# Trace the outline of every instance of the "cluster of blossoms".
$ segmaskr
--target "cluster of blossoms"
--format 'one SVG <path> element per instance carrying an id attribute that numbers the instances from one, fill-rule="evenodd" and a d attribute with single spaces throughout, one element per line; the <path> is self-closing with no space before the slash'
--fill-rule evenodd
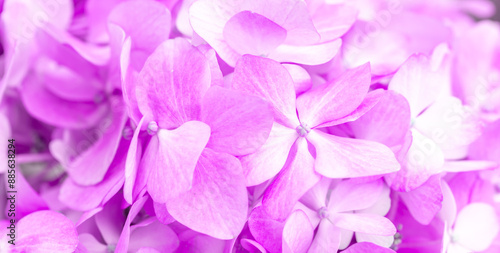
<path id="1" fill-rule="evenodd" d="M 0 204 L 0 252 L 295 252 L 343 252 L 348 253 L 385 252 L 500 252 L 500 24 L 488 20 L 494 13 L 493 3 L 482 0 L 156 0 L 4 0 L 1 10 L 0 154 L 0 195 L 5 196 Z M 11 178 L 7 158 L 9 140 L 15 140 L 15 180 Z M 15 211 L 8 200 L 13 180 L 16 188 Z M 10 235 L 11 213 L 15 214 L 15 236 Z"/>

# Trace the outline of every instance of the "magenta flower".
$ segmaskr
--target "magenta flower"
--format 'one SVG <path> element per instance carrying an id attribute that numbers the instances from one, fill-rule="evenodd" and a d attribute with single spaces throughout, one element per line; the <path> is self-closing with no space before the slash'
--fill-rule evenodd
<path id="1" fill-rule="evenodd" d="M 271 127 L 272 115 L 269 106 L 259 98 L 246 95 L 239 92 L 211 85 L 211 76 L 209 62 L 200 51 L 181 38 L 162 43 L 148 59 L 139 75 L 140 82 L 136 90 L 138 105 L 143 116 L 131 143 L 135 143 L 142 122 L 148 122 L 148 131 L 153 135 L 146 147 L 137 172 L 126 172 L 127 180 L 135 180 L 135 187 L 145 187 L 155 202 L 165 204 L 169 212 L 176 220 L 197 231 L 207 233 L 217 238 L 228 239 L 235 237 L 242 228 L 245 221 L 247 205 L 246 191 L 240 163 L 233 155 L 244 155 L 254 151 L 264 143 Z M 134 153 L 136 147 L 132 144 L 129 153 Z M 207 214 L 207 210 L 214 213 L 211 217 Z M 134 192 L 128 188 L 127 194 Z M 228 214 L 221 216 L 222 211 Z M 186 208 L 193 210 L 186 212 Z"/>
<path id="2" fill-rule="evenodd" d="M 384 174 L 399 170 L 399 164 L 392 153 L 386 146 L 373 142 L 355 139 L 343 138 L 327 134 L 319 129 L 356 120 L 374 105 L 380 96 L 381 92 L 373 92 L 366 95 L 370 84 L 369 65 L 364 65 L 345 73 L 335 81 L 315 87 L 296 98 L 293 80 L 285 68 L 278 63 L 271 60 L 253 56 L 244 56 L 237 65 L 232 82 L 233 87 L 251 94 L 260 96 L 271 102 L 274 109 L 275 121 L 269 139 L 256 153 L 241 158 L 248 185 L 256 185 L 277 176 L 264 196 L 263 205 L 273 218 L 286 217 L 296 202 L 305 192 L 319 181 L 321 175 L 331 178 L 358 177 Z M 308 145 L 314 146 L 315 158 L 311 153 Z M 286 162 L 290 154 L 290 162 Z"/>

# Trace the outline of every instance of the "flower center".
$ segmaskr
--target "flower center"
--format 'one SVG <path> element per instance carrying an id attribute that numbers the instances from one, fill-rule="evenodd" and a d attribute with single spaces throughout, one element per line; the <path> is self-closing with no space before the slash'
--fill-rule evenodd
<path id="1" fill-rule="evenodd" d="M 321 207 L 318 211 L 318 215 L 320 218 L 321 219 L 327 218 L 329 215 L 328 209 L 325 207 Z"/>
<path id="2" fill-rule="evenodd" d="M 299 125 L 296 129 L 297 133 L 302 137 L 306 137 L 307 135 L 310 131 L 310 129 L 306 126 L 308 125 L 303 124 Z"/>
<path id="3" fill-rule="evenodd" d="M 151 135 L 155 135 L 157 133 L 158 129 L 158 125 L 156 121 L 153 121 L 149 122 L 147 129 L 147 132 Z"/>

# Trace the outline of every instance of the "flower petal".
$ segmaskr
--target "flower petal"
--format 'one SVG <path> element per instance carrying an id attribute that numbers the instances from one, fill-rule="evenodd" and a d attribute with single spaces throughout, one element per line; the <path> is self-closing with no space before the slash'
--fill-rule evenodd
<path id="1" fill-rule="evenodd" d="M 372 108 L 376 106 L 381 100 L 384 96 L 386 92 L 380 89 L 376 90 L 368 93 L 367 95 L 360 105 L 353 111 L 347 115 L 339 119 L 327 122 L 320 125 L 317 127 L 325 127 L 337 125 L 349 122 L 354 122 L 366 113 L 372 110 Z"/>
<path id="2" fill-rule="evenodd" d="M 365 233 L 369 234 L 387 236 L 391 236 L 396 233 L 396 229 L 392 222 L 386 218 L 382 216 L 372 214 L 360 213 L 359 214 L 353 213 L 335 213 L 330 219 L 335 226 L 352 231 Z"/>
<path id="3" fill-rule="evenodd" d="M 240 158 L 244 172 L 246 175 L 247 186 L 252 186 L 260 184 L 272 178 L 279 173 L 285 164 L 290 152 L 292 146 L 299 136 L 295 130 L 281 125 L 277 123 L 274 123 L 267 141 L 254 153 Z"/>
<path id="4" fill-rule="evenodd" d="M 260 206 L 253 209 L 248 219 L 248 225 L 251 232 L 254 238 L 263 246 L 270 252 L 282 252 L 282 241 L 284 224 L 284 220 L 278 220 L 272 219 L 262 206 Z"/>
<path id="5" fill-rule="evenodd" d="M 203 54 L 186 40 L 181 38 L 166 41 L 160 45 L 146 61 L 143 68 L 140 72 L 136 89 L 136 95 L 139 107 L 147 122 L 153 121 L 157 121 L 159 127 L 165 129 L 170 129 L 178 127 L 188 120 L 199 120 L 201 99 L 210 86 L 211 75 L 209 63 Z"/>
<path id="6" fill-rule="evenodd" d="M 303 138 L 299 138 L 296 143 L 297 150 L 291 152 L 294 152 L 289 163 L 278 175 L 271 184 L 264 195 L 262 202 L 262 204 L 268 214 L 275 219 L 283 219 L 288 216 L 299 199 L 322 178 L 314 171 L 314 159 L 308 149 L 308 142 Z"/>
<path id="7" fill-rule="evenodd" d="M 124 182 L 124 175 L 123 171 L 125 166 L 125 151 L 128 143 L 122 143 L 107 172 L 102 181 L 94 185 L 86 186 L 81 185 L 74 181 L 73 178 L 67 178 L 62 185 L 59 195 L 59 200 L 69 207 L 76 210 L 85 211 L 90 210 L 102 205 L 119 191 Z"/>
<path id="8" fill-rule="evenodd" d="M 135 130 L 131 140 L 129 148 L 127 152 L 125 167 L 125 178 L 123 190 L 124 195 L 124 199 L 131 205 L 136 196 L 137 197 L 134 193 L 134 188 L 136 181 L 137 175 L 137 171 L 140 163 L 142 152 L 142 142 L 138 141 L 138 137 L 142 127 L 145 118 L 141 118 Z"/>
<path id="9" fill-rule="evenodd" d="M 203 123 L 198 121 L 190 121 L 185 123 L 177 129 L 169 131 L 161 128 L 151 140 L 146 149 L 140 165 L 151 170 L 147 180 L 147 189 L 152 198 L 155 202 L 164 203 L 169 199 L 189 190 L 192 186 L 193 176 L 197 162 L 210 137 L 210 127 Z"/>
<path id="10" fill-rule="evenodd" d="M 77 183 L 83 185 L 92 185 L 101 182 L 114 158 L 123 135 L 122 134 L 125 123 L 127 119 L 127 113 L 124 105 L 119 98 L 114 97 L 111 101 L 111 107 L 112 111 L 110 117 L 104 119 L 98 126 L 95 133 L 96 135 L 100 135 L 100 138 L 88 149 L 79 155 L 70 163 L 66 169 L 72 179 Z"/>
<path id="11" fill-rule="evenodd" d="M 179 240 L 176 233 L 168 226 L 164 225 L 157 220 L 152 223 L 145 226 L 140 226 L 136 225 L 131 228 L 129 248 L 128 249 L 129 252 L 151 252 L 149 251 L 140 251 L 145 249 L 152 250 L 157 250 L 155 252 L 174 252 L 178 248 L 179 244 Z"/>
<path id="12" fill-rule="evenodd" d="M 473 203 L 464 207 L 459 213 L 456 219 L 453 231 L 451 235 L 455 242 L 473 251 L 482 251 L 487 249 L 496 237 L 500 230 L 499 220 L 495 210 L 492 206 L 485 203 Z"/>
<path id="13" fill-rule="evenodd" d="M 411 132 L 413 136 L 413 141 L 407 153 L 406 157 L 402 163 L 401 170 L 394 174 L 394 178 L 387 180 L 392 189 L 399 191 L 410 191 L 425 183 L 430 176 L 440 173 L 442 171 L 444 163 L 444 156 L 441 150 L 437 145 L 437 144 L 430 139 L 426 137 L 416 130 L 412 129 Z"/>
<path id="14" fill-rule="evenodd" d="M 346 180 L 341 182 L 335 187 L 331 193 L 328 205 L 329 209 L 334 212 L 342 212 L 365 209 L 370 207 L 378 201 L 382 194 L 384 185 L 383 181 L 381 179 L 370 182 L 364 183 L 358 183 L 352 180 Z"/>
<path id="15" fill-rule="evenodd" d="M 357 138 L 380 142 L 388 147 L 392 147 L 401 144 L 410 127 L 410 123 L 411 119 L 409 105 L 405 98 L 403 96 L 392 91 L 389 91 L 384 93 L 382 98 L 379 101 L 372 109 L 355 121 L 348 123 Z"/>
<path id="16" fill-rule="evenodd" d="M 341 237 L 341 229 L 336 227 L 329 221 L 325 219 L 320 222 L 319 226 L 313 241 L 309 250 L 309 252 L 326 252 L 331 251 L 335 252 L 339 249 Z"/>
<path id="17" fill-rule="evenodd" d="M 248 11 L 242 11 L 231 17 L 226 23 L 224 27 L 223 34 L 225 40 L 228 45 L 237 52 L 242 55 L 246 54 L 259 55 L 267 55 L 277 47 L 284 42 L 287 37 L 287 32 L 284 28 L 265 17 L 259 14 Z"/>
<path id="18" fill-rule="evenodd" d="M 334 81 L 318 86 L 303 94 L 297 98 L 297 109 L 300 120 L 302 124 L 306 124 L 311 128 L 330 121 L 344 117 L 355 110 L 362 102 L 368 91 L 371 81 L 370 70 L 370 66 L 368 63 L 346 72 Z"/>
<path id="19" fill-rule="evenodd" d="M 209 149 L 205 149 L 199 159 L 195 172 L 192 187 L 189 191 L 180 194 L 179 196 L 168 201 L 166 205 L 169 212 L 176 220 L 194 230 L 211 236 L 220 239 L 226 240 L 236 238 L 243 228 L 247 217 L 248 201 L 244 178 L 240 163 L 237 159 L 230 155 L 222 153 L 218 153 Z"/>
<path id="20" fill-rule="evenodd" d="M 18 222 L 16 234 L 19 236 L 16 239 L 16 246 L 14 252 L 28 252 L 32 251 L 47 252 L 66 252 L 71 253 L 77 248 L 78 242 L 78 235 L 75 226 L 71 220 L 59 213 L 46 210 L 48 211 L 40 211 L 32 213 L 26 216 Z"/>
<path id="21" fill-rule="evenodd" d="M 263 98 L 272 104 L 274 108 L 275 116 L 276 121 L 284 125 L 294 128 L 299 125 L 296 112 L 295 103 L 296 95 L 293 80 L 285 67 L 274 61 L 269 59 L 250 55 L 245 55 L 240 59 L 236 65 L 234 75 L 232 81 L 232 87 L 238 90 Z"/>
<path id="22" fill-rule="evenodd" d="M 326 63 L 331 60 L 337 54 L 340 49 L 342 42 L 339 38 L 335 40 L 311 45 L 301 46 L 297 46 L 293 45 L 283 44 L 276 48 L 273 52 L 268 55 L 268 57 L 279 62 L 292 62 L 300 64 L 313 65 L 317 65 Z"/>
<path id="23" fill-rule="evenodd" d="M 65 128 L 82 129 L 94 126 L 105 114 L 108 108 L 107 104 L 96 104 L 93 102 L 75 102 L 62 99 L 56 96 L 46 89 L 35 76 L 31 75 L 23 81 L 23 92 L 21 92 L 21 97 L 27 111 L 34 117 L 45 123 Z"/>
<path id="24" fill-rule="evenodd" d="M 307 136 L 307 139 L 315 146 L 316 150 L 315 170 L 322 175 L 332 178 L 347 178 L 360 177 L 384 174 L 400 170 L 400 166 L 391 150 L 387 147 L 379 143 L 357 139 L 344 138 L 331 135 L 316 130 L 312 130 Z M 330 162 L 335 160 L 335 163 Z"/>
<path id="25" fill-rule="evenodd" d="M 269 136 L 273 122 L 272 108 L 265 101 L 258 97 L 248 95 L 242 92 L 215 86 L 208 90 L 203 100 L 201 111 L 201 120 L 209 125 L 212 131 L 209 142 L 207 146 L 216 151 L 228 153 L 237 156 L 247 155 L 254 152 L 264 144 Z"/>
<path id="26" fill-rule="evenodd" d="M 283 231 L 282 248 L 284 252 L 288 253 L 295 252 L 299 253 L 303 252 L 307 252 L 312 241 L 314 234 L 314 230 L 306 214 L 299 209 L 291 213 L 287 219 L 284 226 Z"/>
<path id="27" fill-rule="evenodd" d="M 400 193 L 400 196 L 414 218 L 419 222 L 424 225 L 428 225 L 439 211 L 442 206 L 443 196 L 441 188 L 441 181 L 440 176 L 436 175 L 431 177 L 422 185 L 420 187 L 416 188 L 409 192 L 404 192 Z"/>

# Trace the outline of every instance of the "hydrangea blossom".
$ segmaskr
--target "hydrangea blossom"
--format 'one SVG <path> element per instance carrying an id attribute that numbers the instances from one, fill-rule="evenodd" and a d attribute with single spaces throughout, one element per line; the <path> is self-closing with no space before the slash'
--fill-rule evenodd
<path id="1" fill-rule="evenodd" d="M 500 252 L 500 24 L 492 19 L 496 7 L 488 0 L 413 1 L 377 0 L 334 1 L 326 0 L 8 0 L 0 2 L 0 154 L 0 193 L 4 198 L 0 203 L 0 252 L 230 252 L 234 253 L 255 252 L 339 252 L 352 253 L 375 252 Z"/>

